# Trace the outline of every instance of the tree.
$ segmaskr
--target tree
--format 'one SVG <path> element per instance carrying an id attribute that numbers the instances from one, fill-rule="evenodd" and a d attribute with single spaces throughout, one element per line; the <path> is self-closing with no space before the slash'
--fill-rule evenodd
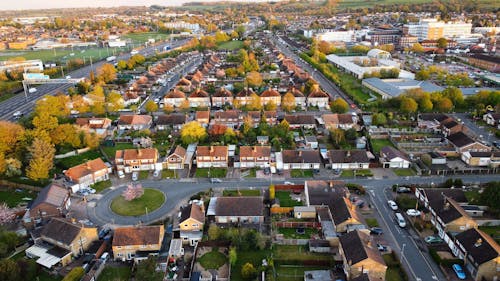
<path id="1" fill-rule="evenodd" d="M 35 139 L 32 144 L 28 149 L 31 159 L 28 166 L 26 170 L 26 174 L 29 179 L 36 180 L 47 179 L 49 176 L 49 172 L 53 166 L 53 160 L 55 153 L 55 148 L 51 143 L 46 141 L 42 139 Z"/>
<path id="2" fill-rule="evenodd" d="M 383 113 L 374 113 L 372 117 L 372 124 L 378 126 L 383 126 L 383 125 L 387 124 L 387 119 L 385 114 Z"/>
<path id="3" fill-rule="evenodd" d="M 235 247 L 230 247 L 229 254 L 229 261 L 231 265 L 232 266 L 234 267 L 237 261 L 237 251 Z"/>
<path id="4" fill-rule="evenodd" d="M 179 104 L 179 108 L 182 112 L 186 112 L 189 111 L 190 107 L 190 104 L 188 100 L 187 99 L 183 101 L 182 101 L 180 105 Z"/>
<path id="5" fill-rule="evenodd" d="M 151 113 L 156 112 L 158 109 L 158 105 L 152 100 L 148 100 L 145 104 L 145 108 L 146 112 Z"/>
<path id="6" fill-rule="evenodd" d="M 452 102 L 449 98 L 445 97 L 439 99 L 436 105 L 436 109 L 440 112 L 449 112 L 451 111 L 453 107 L 453 103 Z"/>
<path id="7" fill-rule="evenodd" d="M 257 87 L 261 86 L 263 81 L 262 77 L 260 73 L 256 71 L 252 71 L 247 74 L 246 81 L 249 87 Z"/>
<path id="8" fill-rule="evenodd" d="M 432 111 L 433 107 L 433 104 L 429 96 L 425 96 L 421 98 L 419 102 L 419 106 L 420 110 L 424 112 L 428 112 Z"/>
<path id="9" fill-rule="evenodd" d="M 408 114 L 416 112 L 418 108 L 418 104 L 416 102 L 413 98 L 404 97 L 401 99 L 400 110 L 404 113 L 408 113 Z"/>
<path id="10" fill-rule="evenodd" d="M 42 130 L 49 131 L 54 129 L 57 128 L 58 124 L 58 120 L 55 116 L 51 116 L 48 112 L 41 112 L 35 116 L 32 121 L 33 126 L 38 130 Z"/>
<path id="11" fill-rule="evenodd" d="M 117 66 L 118 70 L 123 70 L 127 69 L 127 65 L 128 66 L 126 61 L 122 60 L 120 60 L 117 62 Z"/>
<path id="12" fill-rule="evenodd" d="M 246 105 L 247 109 L 250 110 L 259 111 L 262 109 L 261 98 L 256 93 L 252 93 L 250 96 L 250 100 Z"/>
<path id="13" fill-rule="evenodd" d="M 247 262 L 247 263 L 244 264 L 241 271 L 241 274 L 245 281 L 246 280 L 253 280 L 257 275 L 257 271 L 254 267 L 253 264 Z"/>
<path id="14" fill-rule="evenodd" d="M 209 226 L 207 235 L 208 233 L 209 240 L 219 240 L 220 236 L 221 236 L 221 232 L 217 225 L 212 223 L 210 226 Z"/>
<path id="15" fill-rule="evenodd" d="M 442 38 L 437 39 L 437 47 L 440 48 L 444 49 L 448 47 L 448 40 L 446 38 L 440 37 Z"/>
<path id="16" fill-rule="evenodd" d="M 112 64 L 106 63 L 101 66 L 101 67 L 97 69 L 97 75 L 98 73 L 97 79 L 105 83 L 108 83 L 116 79 L 116 71 L 115 67 Z"/>
<path id="17" fill-rule="evenodd" d="M 235 132 L 232 128 L 227 128 L 223 136 L 224 140 L 224 143 L 229 144 L 236 144 L 237 142 L 237 136 Z"/>
<path id="18" fill-rule="evenodd" d="M 270 200 L 274 200 L 275 198 L 275 185 L 273 184 L 272 183 L 269 187 L 269 198 Z"/>
<path id="19" fill-rule="evenodd" d="M 48 114 L 46 115 L 61 117 L 70 115 L 70 109 L 68 105 L 69 103 L 69 97 L 63 94 L 59 94 L 55 96 L 45 96 L 44 98 L 37 101 L 34 110 L 36 115 L 43 113 Z"/>
<path id="20" fill-rule="evenodd" d="M 59 125 L 49 133 L 53 144 L 58 145 L 69 145 L 74 148 L 78 148 L 82 146 L 80 135 L 78 128 L 69 123 Z"/>
<path id="21" fill-rule="evenodd" d="M 122 195 L 126 201 L 131 201 L 135 199 L 140 198 L 144 193 L 144 189 L 143 189 L 141 184 L 129 184 L 125 190 L 123 191 Z"/>
<path id="22" fill-rule="evenodd" d="M 334 129 L 330 130 L 330 135 L 332 142 L 338 146 L 343 143 L 345 142 L 345 134 L 344 130 L 340 129 Z"/>
<path id="23" fill-rule="evenodd" d="M 122 96 L 119 92 L 115 91 L 113 91 L 109 93 L 106 98 L 107 103 L 106 104 L 108 113 L 109 112 L 115 112 L 119 110 L 124 108 L 124 101 Z"/>
<path id="24" fill-rule="evenodd" d="M 84 136 L 84 140 L 85 146 L 91 148 L 89 149 L 94 149 L 98 147 L 99 145 L 100 138 L 98 137 L 100 136 L 93 132 L 86 132 Z"/>
<path id="25" fill-rule="evenodd" d="M 351 142 L 355 141 L 357 137 L 357 133 L 356 129 L 352 128 L 351 128 L 345 131 L 345 137 L 347 141 L 351 141 Z"/>
<path id="26" fill-rule="evenodd" d="M 173 112 L 174 111 L 174 107 L 173 106 L 169 104 L 165 104 L 163 108 L 164 113 L 169 114 Z"/>
<path id="27" fill-rule="evenodd" d="M 85 113 L 89 111 L 90 109 L 88 102 L 80 95 L 73 95 L 72 98 L 72 102 L 73 110 L 75 110 L 79 112 L 80 113 Z"/>
<path id="28" fill-rule="evenodd" d="M 4 174 L 6 170 L 7 165 L 6 164 L 5 156 L 3 152 L 0 152 L 0 174 Z"/>
<path id="29" fill-rule="evenodd" d="M 189 144 L 198 142 L 202 141 L 207 137 L 207 133 L 206 130 L 199 122 L 195 121 L 191 121 L 183 126 L 181 129 L 181 138 L 183 143 L 185 144 Z"/>
<path id="30" fill-rule="evenodd" d="M 84 268 L 82 267 L 74 267 L 63 279 L 62 281 L 77 281 L 81 279 L 84 276 L 85 272 Z"/>
<path id="31" fill-rule="evenodd" d="M 281 106 L 284 111 L 289 112 L 293 110 L 296 106 L 295 100 L 295 96 L 290 92 L 287 92 L 283 97 Z"/>
<path id="32" fill-rule="evenodd" d="M 25 131 L 23 127 L 18 124 L 13 123 L 6 121 L 0 121 L 0 153 L 4 153 L 5 155 L 11 152 L 15 151 L 16 145 L 20 140 Z"/>
<path id="33" fill-rule="evenodd" d="M 1 259 L 0 262 L 0 280 L 4 280 L 15 281 L 21 280 L 20 275 L 20 269 L 16 262 L 12 259 Z"/>
<path id="34" fill-rule="evenodd" d="M 216 43 L 220 43 L 225 42 L 230 40 L 229 34 L 228 36 L 227 33 L 226 33 L 222 31 L 217 31 L 215 35 L 215 39 Z"/>
<path id="35" fill-rule="evenodd" d="M 423 53 L 425 51 L 422 45 L 418 43 L 417 43 L 413 44 L 413 45 L 410 50 L 415 53 Z"/>
<path id="36" fill-rule="evenodd" d="M 238 34 L 239 38 L 242 38 L 244 35 L 246 29 L 245 26 L 241 25 L 238 25 L 235 30 Z"/>
<path id="37" fill-rule="evenodd" d="M 21 175 L 22 171 L 22 163 L 20 160 L 13 158 L 7 158 L 9 159 L 5 159 L 5 167 L 4 174 L 8 177 L 13 177 Z"/>
<path id="38" fill-rule="evenodd" d="M 270 101 L 264 105 L 264 110 L 269 111 L 275 111 L 277 108 L 277 106 L 275 102 L 274 101 Z"/>
<path id="39" fill-rule="evenodd" d="M 0 206 L 0 225 L 3 225 L 11 222 L 15 219 L 16 215 L 14 211 L 8 207 L 6 203 L 1 203 Z"/>
<path id="40" fill-rule="evenodd" d="M 335 113 L 345 113 L 349 110 L 349 106 L 347 102 L 343 99 L 342 98 L 338 98 L 336 99 L 330 103 L 330 107 L 332 112 Z"/>
<path id="41" fill-rule="evenodd" d="M 489 207 L 494 210 L 499 210 L 500 208 L 498 202 L 500 202 L 500 182 L 491 182 L 486 184 L 486 186 L 483 190 L 483 191 L 480 195 L 479 200 L 479 204 L 488 206 Z"/>

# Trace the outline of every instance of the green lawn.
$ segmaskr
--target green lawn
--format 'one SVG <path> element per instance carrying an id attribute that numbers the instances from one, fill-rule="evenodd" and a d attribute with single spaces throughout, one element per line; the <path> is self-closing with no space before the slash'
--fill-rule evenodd
<path id="1" fill-rule="evenodd" d="M 50 62 L 62 60 L 82 59 L 85 57 L 86 62 L 88 62 L 91 56 L 94 62 L 107 57 L 113 55 L 113 50 L 115 53 L 126 50 L 125 48 L 99 48 L 95 47 L 93 48 L 82 48 L 66 49 L 44 50 L 4 50 L 0 52 L 0 61 L 5 61 L 17 57 L 22 57 L 28 60 L 39 59 L 44 62 Z M 71 54 L 75 54 L 72 57 Z"/>
<path id="2" fill-rule="evenodd" d="M 474 190 L 465 191 L 464 193 L 467 200 L 470 204 L 477 204 L 479 203 L 480 195 L 479 190 L 474 189 Z"/>
<path id="3" fill-rule="evenodd" d="M 344 177 L 354 177 L 354 175 L 358 176 L 362 176 L 367 177 L 373 176 L 373 173 L 368 169 L 363 169 L 359 170 L 342 170 L 341 176 Z"/>
<path id="4" fill-rule="evenodd" d="M 131 267 L 127 266 L 117 267 L 106 266 L 102 272 L 99 276 L 98 281 L 127 281 L 130 279 L 131 275 Z"/>
<path id="5" fill-rule="evenodd" d="M 224 190 L 223 192 L 223 196 L 260 196 L 260 190 L 246 190 L 248 189 L 236 190 L 231 189 L 229 190 Z"/>
<path id="6" fill-rule="evenodd" d="M 217 269 L 219 268 L 227 262 L 227 257 L 223 254 L 217 250 L 212 250 L 212 251 L 205 254 L 197 260 L 205 269 Z"/>
<path id="7" fill-rule="evenodd" d="M 101 154 L 99 151 L 93 150 L 94 151 L 90 151 L 73 156 L 61 159 L 57 159 L 55 160 L 56 166 L 57 166 L 63 170 L 65 170 L 80 164 L 87 162 L 87 161 L 96 159 L 103 156 Z"/>
<path id="8" fill-rule="evenodd" d="M 498 242 L 496 243 L 500 243 L 500 226 L 480 226 L 479 229 L 483 231 L 489 235 L 495 240 Z"/>
<path id="9" fill-rule="evenodd" d="M 111 180 L 107 180 L 105 181 L 101 181 L 90 186 L 95 189 L 97 193 L 98 193 L 112 186 L 112 184 Z"/>
<path id="10" fill-rule="evenodd" d="M 216 48 L 219 50 L 234 50 L 243 48 L 243 41 L 240 41 L 236 40 L 234 41 L 230 41 L 222 43 Z"/>
<path id="11" fill-rule="evenodd" d="M 315 267 L 295 266 L 291 266 L 281 265 L 276 267 L 276 274 L 277 276 L 276 281 L 303 281 L 304 279 L 304 272 L 306 271 L 319 270 L 331 270 L 331 268 L 327 267 Z"/>
<path id="12" fill-rule="evenodd" d="M 393 144 L 387 139 L 370 139 L 374 154 L 375 153 L 379 153 L 381 149 L 382 148 L 386 146 L 393 146 Z"/>
<path id="13" fill-rule="evenodd" d="M 313 177 L 313 172 L 312 170 L 308 170 L 292 169 L 290 173 L 292 178 L 309 178 Z"/>
<path id="14" fill-rule="evenodd" d="M 143 180 L 147 179 L 149 175 L 149 171 L 140 171 L 139 174 L 139 180 Z"/>
<path id="15" fill-rule="evenodd" d="M 146 207 L 148 212 L 151 212 L 157 209 L 165 202 L 165 198 L 164 194 L 160 191 L 153 189 L 144 188 L 144 195 L 140 197 L 131 201 L 127 201 L 120 195 L 113 200 L 110 207 L 112 211 L 119 215 L 126 216 L 138 216 L 146 214 Z"/>
<path id="16" fill-rule="evenodd" d="M 307 239 L 311 238 L 312 235 L 318 234 L 318 230 L 313 228 L 305 228 L 305 233 L 303 234 L 298 234 L 296 228 L 279 228 L 278 231 L 280 234 L 284 234 L 284 238 L 289 239 Z"/>
<path id="17" fill-rule="evenodd" d="M 225 178 L 226 176 L 227 170 L 224 168 L 197 168 L 196 171 L 195 176 L 199 178 Z"/>
<path id="18" fill-rule="evenodd" d="M 129 33 L 123 36 L 124 39 L 130 39 L 132 40 L 134 44 L 143 44 L 149 40 L 150 39 L 155 39 L 156 41 L 157 42 L 169 38 L 169 34 L 153 32 L 143 32 L 139 33 Z"/>
<path id="19" fill-rule="evenodd" d="M 365 220 L 368 227 L 377 227 L 379 226 L 378 222 L 376 218 L 366 218 Z"/>
<path id="20" fill-rule="evenodd" d="M 252 168 L 248 170 L 249 174 L 246 176 L 244 177 L 247 178 L 255 178 L 256 176 L 256 168 Z"/>
<path id="21" fill-rule="evenodd" d="M 248 262 L 252 263 L 256 269 L 262 264 L 262 260 L 270 256 L 270 250 L 265 249 L 258 251 L 237 251 L 237 261 L 234 267 L 231 268 L 231 280 L 244 280 L 241 274 L 241 270 L 244 264 Z"/>
<path id="22" fill-rule="evenodd" d="M 0 202 L 4 202 L 10 207 L 14 207 L 18 205 L 19 203 L 24 202 L 26 203 L 30 201 L 28 200 L 26 201 L 21 199 L 26 198 L 30 198 L 34 200 L 37 196 L 37 192 L 28 190 L 20 189 L 20 192 L 15 192 L 17 191 L 13 189 L 11 190 L 1 190 L 0 193 Z"/>
<path id="23" fill-rule="evenodd" d="M 329 254 L 317 253 L 313 253 L 308 251 L 307 246 L 303 245 L 298 246 L 288 245 L 273 245 L 273 257 L 277 260 L 282 260 L 285 265 L 286 260 L 299 260 L 303 261 L 306 260 L 329 261 L 333 263 L 333 256 Z"/>
<path id="24" fill-rule="evenodd" d="M 409 168 L 408 169 L 404 169 L 400 168 L 402 169 L 393 169 L 393 171 L 396 175 L 401 177 L 408 176 L 415 176 L 416 174 L 416 173 L 413 169 Z"/>
<path id="25" fill-rule="evenodd" d="M 163 179 L 169 179 L 178 178 L 178 173 L 173 170 L 162 170 L 161 177 Z"/>
<path id="26" fill-rule="evenodd" d="M 282 207 L 286 207 L 303 206 L 303 203 L 292 199 L 290 195 L 290 191 L 275 191 L 275 198 L 279 200 L 281 208 Z"/>
<path id="27" fill-rule="evenodd" d="M 113 159 L 114 159 L 116 151 L 119 150 L 127 149 L 131 149 L 135 148 L 132 143 L 119 143 L 114 146 L 102 146 L 103 153 L 104 152 L 107 156 L 108 158 Z"/>

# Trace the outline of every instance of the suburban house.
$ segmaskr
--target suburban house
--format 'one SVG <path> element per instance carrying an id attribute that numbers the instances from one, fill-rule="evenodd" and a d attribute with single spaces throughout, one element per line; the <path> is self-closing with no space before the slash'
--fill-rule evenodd
<path id="1" fill-rule="evenodd" d="M 277 106 L 280 106 L 281 104 L 281 96 L 276 90 L 272 89 L 268 89 L 261 93 L 260 98 L 261 104 L 262 106 L 266 106 L 268 104 L 273 104 Z"/>
<path id="2" fill-rule="evenodd" d="M 193 202 L 186 206 L 181 208 L 181 211 L 179 221 L 180 237 L 183 241 L 184 244 L 189 244 L 190 246 L 194 246 L 202 239 L 203 233 L 203 229 L 205 221 L 205 212 L 203 202 L 199 201 L 200 202 Z"/>
<path id="3" fill-rule="evenodd" d="M 218 224 L 222 224 L 253 225 L 261 225 L 264 221 L 264 205 L 262 196 L 247 196 L 243 197 L 213 197 L 211 198 L 207 212 L 207 216 Z"/>
<path id="4" fill-rule="evenodd" d="M 384 146 L 380 151 L 380 162 L 383 164 L 384 168 L 409 168 L 411 163 L 409 159 L 404 153 L 397 149 L 391 146 Z"/>
<path id="5" fill-rule="evenodd" d="M 37 263 L 45 267 L 50 268 L 57 264 L 65 266 L 71 262 L 73 257 L 79 256 L 89 249 L 92 243 L 98 240 L 98 235 L 97 228 L 93 227 L 85 227 L 79 223 L 73 222 L 60 218 L 53 218 L 45 225 L 39 234 L 39 237 L 34 237 L 35 244 L 26 250 L 26 255 L 31 258 L 37 258 Z"/>
<path id="6" fill-rule="evenodd" d="M 208 110 L 204 111 L 196 111 L 195 117 L 195 121 L 196 121 L 206 128 L 209 125 L 210 121 L 210 111 Z"/>
<path id="7" fill-rule="evenodd" d="M 248 104 L 253 100 L 252 95 L 256 93 L 250 88 L 246 88 L 244 89 L 238 93 L 234 99 L 234 104 L 236 104 L 239 106 L 244 106 Z"/>
<path id="8" fill-rule="evenodd" d="M 128 261 L 134 259 L 135 261 L 143 259 L 147 259 L 149 255 L 153 254 L 153 255 L 157 254 L 161 247 L 164 235 L 164 225 L 157 225 L 153 226 L 123 227 L 115 228 L 112 244 L 113 255 L 115 260 Z"/>
<path id="9" fill-rule="evenodd" d="M 176 89 L 178 89 L 183 92 L 190 92 L 192 89 L 193 91 L 193 86 L 190 80 L 186 79 L 186 77 L 182 77 L 179 81 L 176 86 Z"/>
<path id="10" fill-rule="evenodd" d="M 455 133 L 462 132 L 466 129 L 463 124 L 460 124 L 452 118 L 447 118 L 449 119 L 445 119 L 441 124 L 441 130 L 445 137 Z"/>
<path id="11" fill-rule="evenodd" d="M 316 127 L 316 121 L 313 115 L 285 115 L 284 119 L 288 122 L 290 130 L 291 129 L 297 129 L 301 128 L 306 129 L 315 129 Z"/>
<path id="12" fill-rule="evenodd" d="M 108 168 L 100 157 L 96 159 L 87 162 L 70 168 L 64 172 L 65 176 L 71 181 L 79 184 L 80 188 L 89 186 L 100 181 L 104 181 L 109 179 L 109 172 Z"/>
<path id="13" fill-rule="evenodd" d="M 495 280 L 498 276 L 498 267 L 500 263 L 500 247 L 496 241 L 487 234 L 480 230 L 475 228 L 470 229 L 456 235 L 452 248 L 453 253 L 458 257 L 464 261 L 465 267 L 470 273 L 474 281 L 489 280 Z"/>
<path id="14" fill-rule="evenodd" d="M 95 133 L 101 137 L 107 136 L 108 134 L 108 130 L 111 126 L 112 120 L 107 118 L 99 118 L 94 117 L 90 118 L 76 118 L 75 123 L 75 124 L 81 128 L 90 132 L 94 132 Z"/>
<path id="15" fill-rule="evenodd" d="M 42 219 L 54 217 L 60 217 L 66 213 L 71 205 L 70 194 L 67 189 L 56 184 L 51 184 L 41 190 L 37 197 L 33 202 L 29 208 L 29 211 L 25 214 L 29 214 L 29 217 L 25 222 L 32 222 L 29 218 L 33 219 Z"/>
<path id="16" fill-rule="evenodd" d="M 228 110 L 224 111 L 219 111 L 215 112 L 214 117 L 212 120 L 213 124 L 224 125 L 228 127 L 229 128 L 235 129 L 239 127 L 242 123 L 243 118 L 241 115 L 241 111 L 237 110 Z"/>
<path id="17" fill-rule="evenodd" d="M 418 115 L 418 126 L 419 128 L 428 129 L 432 129 L 438 132 L 441 128 L 441 124 L 446 120 L 451 118 L 446 115 L 442 113 L 424 113 Z"/>
<path id="18" fill-rule="evenodd" d="M 301 108 L 305 108 L 307 105 L 305 96 L 301 91 L 294 87 L 293 87 L 286 93 L 290 93 L 294 96 L 295 100 L 295 106 Z"/>
<path id="19" fill-rule="evenodd" d="M 122 170 L 126 173 L 129 173 L 137 171 L 141 171 L 156 170 L 157 166 L 158 152 L 156 148 L 143 148 L 141 149 L 133 149 L 117 150 L 115 154 L 115 163 L 117 170 Z"/>
<path id="20" fill-rule="evenodd" d="M 351 202 L 349 198 L 345 197 L 339 197 L 328 203 L 332 216 L 335 227 L 335 231 L 338 233 L 343 233 L 351 231 L 355 229 L 364 229 L 365 227 L 356 209 L 356 206 Z"/>
<path id="21" fill-rule="evenodd" d="M 198 168 L 222 167 L 228 167 L 228 146 L 198 146 L 196 153 L 196 163 Z"/>
<path id="22" fill-rule="evenodd" d="M 163 102 L 165 107 L 166 105 L 171 106 L 175 108 L 180 107 L 182 103 L 186 100 L 186 96 L 184 92 L 176 88 L 172 90 L 164 97 Z"/>
<path id="23" fill-rule="evenodd" d="M 141 130 L 148 129 L 151 127 L 152 121 L 152 117 L 149 115 L 121 115 L 118 120 L 118 129 L 121 130 Z"/>
<path id="24" fill-rule="evenodd" d="M 302 169 L 306 170 L 311 169 L 319 169 L 322 163 L 320 155 L 318 150 L 283 150 L 282 153 L 283 169 L 287 170 L 292 169 Z"/>
<path id="25" fill-rule="evenodd" d="M 329 163 L 330 168 L 335 170 L 338 169 L 368 169 L 370 160 L 368 156 L 368 152 L 365 150 L 330 150 L 327 152 Z"/>
<path id="26" fill-rule="evenodd" d="M 209 108 L 211 106 L 209 94 L 205 91 L 199 88 L 198 88 L 190 94 L 188 98 L 189 103 L 191 108 L 192 107 L 196 108 L 199 107 L 205 107 Z"/>
<path id="27" fill-rule="evenodd" d="M 156 125 L 156 130 L 166 130 L 170 129 L 178 132 L 187 121 L 187 117 L 185 114 L 179 113 L 178 114 L 174 114 L 162 115 L 158 116 L 158 118 L 155 123 Z"/>
<path id="28" fill-rule="evenodd" d="M 256 167 L 260 168 L 269 167 L 271 160 L 271 146 L 240 146 L 240 153 L 239 157 L 240 163 L 240 168 L 251 168 Z"/>
<path id="29" fill-rule="evenodd" d="M 464 161 L 467 165 L 477 167 L 488 167 L 495 168 L 500 166 L 500 151 L 484 152 L 467 151 L 461 154 L 461 156 L 462 161 Z"/>
<path id="30" fill-rule="evenodd" d="M 213 94 L 211 98 L 212 100 L 212 106 L 221 108 L 222 107 L 226 105 L 232 105 L 233 103 L 233 95 L 230 91 L 223 87 L 221 87 Z"/>
<path id="31" fill-rule="evenodd" d="M 248 111 L 246 117 L 243 119 L 248 119 L 248 118 L 252 120 L 252 124 L 254 128 L 257 128 L 261 120 L 261 112 L 259 111 Z"/>
<path id="32" fill-rule="evenodd" d="M 472 228 L 477 228 L 478 224 L 455 200 L 444 195 L 441 196 L 429 201 L 429 209 L 432 217 L 431 221 L 438 231 L 439 236 L 445 240 L 448 243 L 453 240 L 451 237 L 456 234 Z"/>
<path id="33" fill-rule="evenodd" d="M 491 151 L 490 147 L 474 140 L 462 132 L 458 132 L 453 134 L 452 134 L 447 137 L 448 141 L 455 147 L 457 153 L 461 154 L 467 151 L 486 152 Z"/>
<path id="34" fill-rule="evenodd" d="M 490 112 L 483 115 L 483 120 L 489 125 L 498 128 L 500 128 L 500 113 L 496 113 Z"/>
<path id="35" fill-rule="evenodd" d="M 385 280 L 385 277 L 387 266 L 384 261 L 376 246 L 372 241 L 370 235 L 363 231 L 357 230 L 345 234 L 340 237 L 340 244 L 339 251 L 343 261 L 343 268 L 348 280 L 359 277 L 361 275 L 366 274 L 375 280 Z"/>
<path id="36" fill-rule="evenodd" d="M 307 106 L 310 107 L 314 106 L 315 107 L 321 108 L 325 108 L 329 107 L 329 102 L 330 96 L 326 93 L 320 89 L 318 84 L 315 84 L 312 88 L 307 98 Z"/>
<path id="37" fill-rule="evenodd" d="M 360 128 L 357 123 L 358 123 L 358 119 L 357 115 L 348 113 L 346 114 L 340 114 L 334 113 L 336 114 L 324 114 L 323 113 L 322 118 L 325 124 L 325 128 L 330 129 L 328 130 L 335 129 L 340 129 L 347 130 L 353 128 L 357 130 L 361 129 Z"/>
<path id="38" fill-rule="evenodd" d="M 184 164 L 186 153 L 186 149 L 179 145 L 177 145 L 174 151 L 168 155 L 164 162 L 166 165 L 166 169 L 172 170 L 183 169 L 184 169 Z"/>
<path id="39" fill-rule="evenodd" d="M 268 124 L 272 126 L 276 124 L 277 124 L 277 112 L 275 111 L 264 111 L 262 116 Z"/>

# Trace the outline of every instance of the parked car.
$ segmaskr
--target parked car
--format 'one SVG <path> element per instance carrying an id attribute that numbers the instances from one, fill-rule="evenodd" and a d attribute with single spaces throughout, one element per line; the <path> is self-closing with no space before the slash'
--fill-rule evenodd
<path id="1" fill-rule="evenodd" d="M 445 242 L 439 237 L 437 236 L 428 236 L 424 238 L 424 241 L 429 244 L 437 244 Z"/>
<path id="2" fill-rule="evenodd" d="M 399 193 L 409 193 L 411 192 L 410 188 L 404 186 L 400 186 L 399 188 L 398 186 L 396 192 Z"/>
<path id="3" fill-rule="evenodd" d="M 289 181 L 285 181 L 284 184 L 287 185 L 294 185 L 294 183 Z"/>
<path id="4" fill-rule="evenodd" d="M 271 169 L 269 167 L 265 167 L 267 168 L 264 168 L 264 174 L 267 175 L 271 174 Z"/>
<path id="5" fill-rule="evenodd" d="M 387 250 L 387 246 L 380 244 L 377 243 L 376 245 L 378 250 L 382 252 L 386 252 Z"/>
<path id="6" fill-rule="evenodd" d="M 453 263 L 452 268 L 455 272 L 458 278 L 462 280 L 466 279 L 466 275 L 464 271 L 460 265 L 458 264 L 454 264 Z"/>
<path id="7" fill-rule="evenodd" d="M 382 229 L 377 227 L 374 227 L 370 229 L 370 234 L 375 235 L 379 235 L 383 234 L 383 230 Z"/>
<path id="8" fill-rule="evenodd" d="M 406 223 L 404 218 L 401 213 L 395 213 L 395 218 L 397 223 L 401 228 L 405 228 L 406 227 Z"/>
<path id="9" fill-rule="evenodd" d="M 221 179 L 217 178 L 211 178 L 210 181 L 212 183 L 220 183 L 223 181 Z"/>
<path id="10" fill-rule="evenodd" d="M 392 210 L 396 211 L 398 208 L 397 204 L 392 200 L 388 200 L 387 202 L 389 206 Z"/>
<path id="11" fill-rule="evenodd" d="M 118 170 L 120 171 L 117 171 L 118 178 L 120 178 L 120 179 L 125 177 L 125 175 L 123 171 L 122 170 Z"/>
<path id="12" fill-rule="evenodd" d="M 153 177 L 157 178 L 157 176 L 158 178 L 160 174 L 160 170 L 155 170 L 153 174 Z"/>
<path id="13" fill-rule="evenodd" d="M 412 209 L 408 209 L 406 212 L 407 215 L 410 216 L 420 216 L 421 214 L 422 213 L 418 210 Z"/>
<path id="14" fill-rule="evenodd" d="M 132 175 L 132 179 L 133 181 L 137 181 L 138 179 L 138 174 L 139 176 L 138 172 L 133 172 Z"/>
<path id="15" fill-rule="evenodd" d="M 23 115 L 21 111 L 16 111 L 15 113 L 14 111 L 13 117 L 16 119 L 18 119 L 22 117 Z"/>

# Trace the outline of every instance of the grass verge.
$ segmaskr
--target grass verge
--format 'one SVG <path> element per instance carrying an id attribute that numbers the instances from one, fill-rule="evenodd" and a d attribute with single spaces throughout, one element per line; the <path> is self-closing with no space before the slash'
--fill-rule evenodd
<path id="1" fill-rule="evenodd" d="M 160 191 L 152 189 L 145 188 L 142 196 L 131 201 L 126 201 L 121 195 L 113 199 L 110 207 L 112 211 L 119 215 L 126 216 L 138 216 L 146 214 L 146 208 L 149 213 L 159 208 L 165 202 L 165 198 L 164 194 Z"/>

